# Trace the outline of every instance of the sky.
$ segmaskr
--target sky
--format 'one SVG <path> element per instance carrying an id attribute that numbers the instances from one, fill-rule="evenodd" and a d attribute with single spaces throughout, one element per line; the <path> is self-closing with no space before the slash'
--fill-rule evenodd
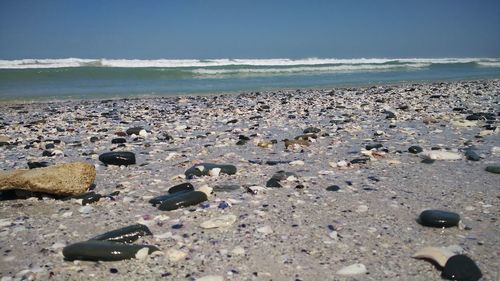
<path id="1" fill-rule="evenodd" d="M 66 58 L 161 59 L 260 58 L 367 58 L 378 57 L 393 58 L 416 57 L 500 57 L 500 0 L 302 0 L 248 0 L 166 0 L 162 1 L 146 0 L 0 0 L 0 59 L 47 58 Z"/>

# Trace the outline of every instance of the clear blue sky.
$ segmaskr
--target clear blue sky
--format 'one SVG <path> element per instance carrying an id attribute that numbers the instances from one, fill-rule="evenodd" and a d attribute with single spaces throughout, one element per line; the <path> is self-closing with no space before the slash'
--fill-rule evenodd
<path id="1" fill-rule="evenodd" d="M 299 1 L 247 0 L 197 0 L 161 1 L 139 0 L 59 0 L 0 0 L 0 59 L 77 57 L 82 58 L 118 58 L 141 59 L 176 58 L 300 58 L 311 57 L 348 58 L 371 57 L 500 57 L 500 0 L 349 0 L 341 1 L 327 0 L 321 1 L 307 0 Z"/>

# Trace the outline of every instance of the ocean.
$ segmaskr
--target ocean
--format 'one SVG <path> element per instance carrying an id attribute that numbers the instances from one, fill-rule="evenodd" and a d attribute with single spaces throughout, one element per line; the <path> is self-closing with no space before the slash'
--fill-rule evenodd
<path id="1" fill-rule="evenodd" d="M 0 60 L 0 101 L 21 101 L 108 98 L 222 93 L 250 92 L 281 89 L 324 88 L 343 86 L 355 86 L 452 80 L 500 78 L 500 58 L 436 58 L 386 59 L 382 58 L 340 59 L 322 59 L 318 58 L 298 59 L 244 59 L 174 60 L 168 59 L 150 60 L 100 59 L 66 58 L 68 59 L 40 59 Z"/>

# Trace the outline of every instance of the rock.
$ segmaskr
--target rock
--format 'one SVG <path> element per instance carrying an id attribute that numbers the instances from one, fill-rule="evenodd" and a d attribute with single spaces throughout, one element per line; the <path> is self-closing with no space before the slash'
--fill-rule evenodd
<path id="1" fill-rule="evenodd" d="M 305 129 L 304 129 L 303 133 L 306 134 L 316 134 L 322 131 L 321 130 L 321 129 L 314 127 L 309 127 Z"/>
<path id="2" fill-rule="evenodd" d="M 174 200 L 173 198 L 180 196 L 185 193 L 189 193 L 193 191 L 194 191 L 194 187 L 192 190 L 188 188 L 184 189 L 186 190 L 179 190 L 173 193 L 170 193 L 165 195 L 161 195 L 153 198 L 149 200 L 149 204 L 150 203 L 154 206 L 158 205 L 166 201 L 170 200 Z"/>
<path id="3" fill-rule="evenodd" d="M 127 129 L 126 132 L 127 135 L 131 135 L 133 134 L 139 136 L 140 132 L 144 129 L 141 127 L 134 127 Z"/>
<path id="4" fill-rule="evenodd" d="M 90 241 L 81 242 L 69 245 L 64 248 L 62 252 L 66 260 L 72 261 L 75 260 L 98 261 L 118 261 L 120 260 L 136 258 L 136 255 L 141 249 L 146 248 L 148 249 L 147 253 L 150 254 L 155 251 L 160 251 L 156 246 L 144 245 L 134 245 L 118 243 L 109 241 L 95 240 L 88 240 Z"/>
<path id="5" fill-rule="evenodd" d="M 136 224 L 125 227 L 111 231 L 102 234 L 90 239 L 91 240 L 97 240 L 115 242 L 126 243 L 130 243 L 135 241 L 141 237 L 148 235 L 153 235 L 149 229 L 146 225 L 140 224 Z"/>
<path id="6" fill-rule="evenodd" d="M 482 158 L 471 148 L 467 148 L 469 149 L 466 149 L 464 154 L 467 159 L 467 160 L 474 161 L 478 161 Z"/>
<path id="7" fill-rule="evenodd" d="M 262 226 L 264 227 L 257 228 L 256 231 L 265 235 L 273 233 L 273 231 L 271 227 L 269 226 Z"/>
<path id="8" fill-rule="evenodd" d="M 356 275 L 363 274 L 367 272 L 366 266 L 360 263 L 355 263 L 357 264 L 354 264 L 344 267 L 336 272 L 336 274 L 347 276 L 352 275 Z"/>
<path id="9" fill-rule="evenodd" d="M 170 195 L 175 195 L 163 201 L 158 208 L 160 210 L 168 211 L 177 209 L 183 207 L 194 205 L 198 204 L 207 200 L 208 199 L 207 195 L 203 192 L 199 191 L 192 191 L 188 192 L 179 192 Z"/>
<path id="10" fill-rule="evenodd" d="M 466 117 L 466 120 L 472 121 L 479 120 L 496 120 L 496 118 L 494 114 L 490 113 L 485 113 L 479 112 L 481 113 L 474 113 Z"/>
<path id="11" fill-rule="evenodd" d="M 82 162 L 73 163 L 63 164 L 29 170 L 22 169 L 6 172 L 0 172 L 0 190 L 19 189 L 34 192 L 41 192 L 50 194 L 67 196 L 84 194 L 94 181 L 96 176 L 95 166 Z"/>
<path id="12" fill-rule="evenodd" d="M 78 200 L 82 200 L 81 204 L 84 206 L 88 204 L 94 203 L 99 201 L 102 197 L 102 195 L 101 194 L 97 194 L 94 192 L 89 192 L 81 195 L 74 196 L 70 196 L 60 199 L 64 201 L 65 201 L 73 199 Z"/>
<path id="13" fill-rule="evenodd" d="M 295 173 L 282 171 L 278 171 L 267 181 L 266 186 L 267 187 L 282 187 L 282 184 L 281 186 L 280 181 L 288 180 L 288 179 L 292 178 L 297 178 L 297 176 Z"/>
<path id="14" fill-rule="evenodd" d="M 111 143 L 114 144 L 119 144 L 126 143 L 126 139 L 124 138 L 116 138 L 112 139 Z"/>
<path id="15" fill-rule="evenodd" d="M 37 168 L 48 167 L 49 165 L 49 163 L 44 161 L 40 162 L 28 162 L 27 164 L 29 169 L 33 169 Z"/>
<path id="16" fill-rule="evenodd" d="M 478 280 L 483 276 L 479 268 L 472 259 L 464 255 L 456 255 L 449 258 L 444 267 L 441 276 L 443 278 L 451 280 L 464 281 L 476 281 Z"/>
<path id="17" fill-rule="evenodd" d="M 449 227 L 458 226 L 460 220 L 460 216 L 457 213 L 439 210 L 425 210 L 420 214 L 419 219 L 419 223 L 425 226 L 434 227 Z"/>
<path id="18" fill-rule="evenodd" d="M 173 193 L 189 191 L 193 191 L 194 190 L 194 186 L 191 183 L 187 182 L 185 183 L 184 183 L 171 187 L 168 189 L 168 193 L 172 194 Z"/>
<path id="19" fill-rule="evenodd" d="M 408 152 L 415 154 L 417 154 L 423 151 L 423 149 L 419 146 L 412 146 L 408 148 Z"/>
<path id="20" fill-rule="evenodd" d="M 136 164 L 136 160 L 135 155 L 133 152 L 117 151 L 119 152 L 110 152 L 104 153 L 99 156 L 99 160 L 104 163 L 108 165 L 129 165 Z"/>
<path id="21" fill-rule="evenodd" d="M 222 174 L 232 175 L 236 173 L 237 169 L 234 165 L 224 164 L 203 163 L 201 164 L 197 164 L 185 171 L 185 175 L 187 179 L 191 179 L 196 176 L 197 177 L 210 175 L 210 170 L 216 168 L 220 169 L 219 173 Z"/>
<path id="22" fill-rule="evenodd" d="M 428 160 L 459 160 L 463 157 L 460 154 L 452 152 L 440 150 L 432 150 L 428 151 L 423 151 L 420 155 L 423 159 Z"/>
<path id="23" fill-rule="evenodd" d="M 337 185 L 332 185 L 330 186 L 329 186 L 325 189 L 328 191 L 335 191 L 333 192 L 340 190 L 340 187 Z"/>
<path id="24" fill-rule="evenodd" d="M 500 166 L 498 165 L 490 165 L 485 168 L 485 170 L 491 173 L 500 174 Z"/>
<path id="25" fill-rule="evenodd" d="M 365 146 L 365 149 L 368 150 L 377 149 L 383 147 L 383 145 L 379 143 L 372 143 L 374 144 L 369 144 Z"/>
<path id="26" fill-rule="evenodd" d="M 370 161 L 370 158 L 355 158 L 350 161 L 350 164 L 367 164 L 368 161 Z"/>
<path id="27" fill-rule="evenodd" d="M 202 223 L 201 223 L 200 227 L 207 229 L 216 228 L 227 227 L 232 225 L 236 220 L 236 216 L 232 214 L 227 214 L 229 215 L 225 215 L 214 218 L 211 219 Z"/>

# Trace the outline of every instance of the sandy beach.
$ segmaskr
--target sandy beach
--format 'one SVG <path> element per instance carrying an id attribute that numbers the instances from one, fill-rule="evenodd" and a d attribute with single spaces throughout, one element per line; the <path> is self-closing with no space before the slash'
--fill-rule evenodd
<path id="1" fill-rule="evenodd" d="M 96 175 L 92 191 L 102 195 L 99 201 L 83 206 L 81 199 L 63 200 L 46 195 L 24 199 L 26 192 L 0 192 L 0 281 L 22 280 L 442 280 L 440 267 L 426 260 L 411 257 L 425 247 L 448 247 L 453 253 L 469 256 L 480 269 L 484 280 L 499 280 L 500 240 L 500 175 L 486 170 L 500 165 L 499 115 L 500 111 L 500 79 L 456 81 L 349 88 L 337 88 L 196 96 L 154 97 L 142 99 L 92 100 L 0 104 L 0 168 L 5 171 L 34 167 L 85 161 L 95 167 Z M 151 233 L 132 243 L 156 246 L 159 250 L 147 255 L 119 261 L 68 261 L 63 255 L 63 249 L 74 243 L 86 241 L 100 234 L 135 224 L 146 225 Z M 205 202 L 165 212 L 149 203 L 152 198 L 166 194 L 169 187 L 190 182 L 196 190 L 210 187 L 213 191 Z M 460 224 L 445 228 L 424 226 L 416 220 L 426 208 L 449 211 L 460 215 Z M 133 152 L 137 163 L 128 165 L 107 165 L 98 159 L 104 152 Z M 225 174 L 223 170 L 209 171 L 208 175 L 190 177 L 184 173 L 190 168 L 202 170 L 203 163 L 227 164 L 237 167 L 236 174 Z M 210 219 L 236 218 L 213 228 L 201 227 Z"/>

